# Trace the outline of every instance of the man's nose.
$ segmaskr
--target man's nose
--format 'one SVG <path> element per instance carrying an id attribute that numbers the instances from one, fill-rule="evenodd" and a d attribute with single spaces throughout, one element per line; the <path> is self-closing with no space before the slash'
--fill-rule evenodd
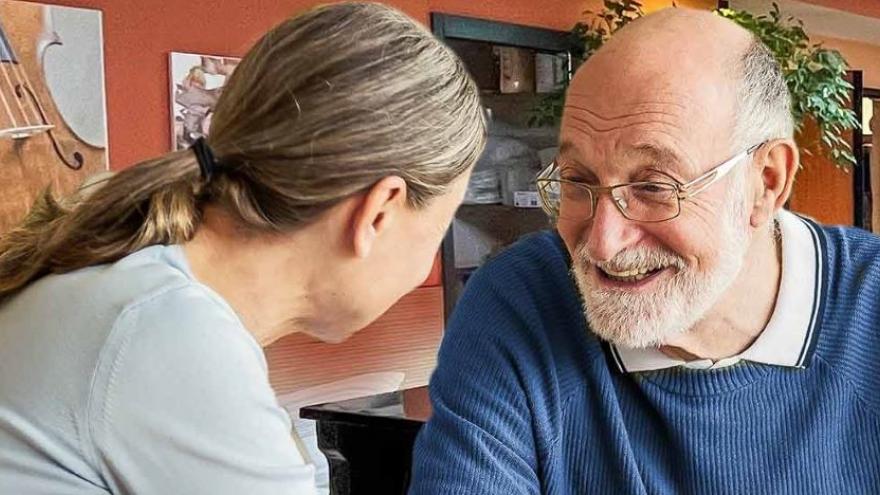
<path id="1" fill-rule="evenodd" d="M 634 244 L 639 234 L 639 229 L 634 222 L 624 217 L 620 209 L 626 209 L 625 198 L 613 198 L 610 194 L 603 194 L 598 198 L 593 217 L 587 225 L 587 229 L 585 246 L 591 258 L 599 263 L 608 261 L 621 251 Z"/>

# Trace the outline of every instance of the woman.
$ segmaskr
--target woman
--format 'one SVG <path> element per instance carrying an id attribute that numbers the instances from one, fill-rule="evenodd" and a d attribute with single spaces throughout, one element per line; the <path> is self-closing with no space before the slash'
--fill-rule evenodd
<path id="1" fill-rule="evenodd" d="M 368 324 L 426 277 L 444 232 L 465 190 L 470 170 L 483 147 L 485 128 L 477 90 L 458 59 L 429 33 L 402 14 L 380 5 L 348 3 L 318 8 L 281 24 L 262 38 L 242 60 L 219 100 L 209 141 L 124 170 L 76 200 L 60 203 L 44 197 L 22 225 L 0 241 L 0 493 L 276 494 L 312 492 L 311 473 L 291 441 L 289 419 L 274 399 L 260 347 L 295 331 L 328 341 L 339 341 Z"/>

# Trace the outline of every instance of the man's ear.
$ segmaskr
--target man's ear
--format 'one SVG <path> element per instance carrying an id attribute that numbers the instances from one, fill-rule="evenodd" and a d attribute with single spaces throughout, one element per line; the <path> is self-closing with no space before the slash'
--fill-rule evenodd
<path id="1" fill-rule="evenodd" d="M 752 163 L 759 171 L 759 180 L 755 180 L 756 187 L 753 196 L 753 202 L 750 220 L 751 226 L 756 228 L 766 224 L 774 216 L 777 211 L 783 207 L 790 197 L 794 178 L 799 166 L 799 152 L 796 143 L 790 139 L 780 139 L 767 142 L 756 151 Z"/>
<path id="2" fill-rule="evenodd" d="M 407 189 L 406 182 L 398 176 L 390 176 L 382 179 L 360 195 L 353 213 L 351 224 L 352 239 L 355 255 L 360 258 L 366 258 L 370 253 L 377 238 L 385 232 L 394 222 L 402 209 L 406 207 Z"/>

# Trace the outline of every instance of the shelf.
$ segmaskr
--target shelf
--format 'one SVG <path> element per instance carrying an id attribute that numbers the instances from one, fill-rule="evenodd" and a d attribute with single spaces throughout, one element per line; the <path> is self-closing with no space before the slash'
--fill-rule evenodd
<path id="1" fill-rule="evenodd" d="M 477 266 L 500 252 L 507 246 L 528 233 L 553 227 L 545 213 L 539 208 L 519 208 L 498 204 L 486 205 L 462 205 L 456 215 L 455 236 L 456 268 L 469 268 Z"/>

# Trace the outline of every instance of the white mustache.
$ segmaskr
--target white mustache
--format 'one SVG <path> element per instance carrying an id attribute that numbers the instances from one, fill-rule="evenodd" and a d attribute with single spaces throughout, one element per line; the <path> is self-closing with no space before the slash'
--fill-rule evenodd
<path id="1" fill-rule="evenodd" d="M 634 269 L 647 268 L 651 269 L 670 266 L 680 269 L 686 268 L 687 264 L 684 258 L 665 248 L 655 248 L 637 247 L 621 251 L 610 260 L 603 262 L 595 260 L 589 256 L 586 248 L 582 245 L 577 250 L 577 258 L 583 265 L 592 264 L 605 271 L 622 272 Z"/>

